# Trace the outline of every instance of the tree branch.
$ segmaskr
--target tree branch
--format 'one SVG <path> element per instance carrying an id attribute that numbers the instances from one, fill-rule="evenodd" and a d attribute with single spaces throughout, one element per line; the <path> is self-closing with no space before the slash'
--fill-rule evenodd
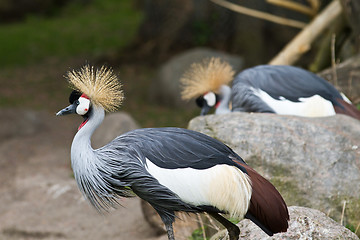
<path id="1" fill-rule="evenodd" d="M 267 0 L 268 3 L 271 4 L 285 8 L 298 12 L 311 16 L 315 16 L 317 13 L 317 9 L 312 8 L 304 5 L 302 4 L 287 0 Z"/>
<path id="2" fill-rule="evenodd" d="M 319 35 L 323 33 L 326 28 L 337 18 L 341 16 L 342 9 L 341 5 L 338 0 L 334 0 L 307 26 L 289 43 L 285 47 L 276 57 L 271 60 L 269 64 L 278 65 L 291 65 L 297 61 L 302 55 L 310 49 L 313 42 Z"/>
<path id="3" fill-rule="evenodd" d="M 265 20 L 284 25 L 302 29 L 306 26 L 306 24 L 302 22 L 285 18 L 274 15 L 267 13 L 251 9 L 244 7 L 222 0 L 210 0 L 213 2 L 219 5 L 229 9 L 233 11 L 247 15 Z"/>

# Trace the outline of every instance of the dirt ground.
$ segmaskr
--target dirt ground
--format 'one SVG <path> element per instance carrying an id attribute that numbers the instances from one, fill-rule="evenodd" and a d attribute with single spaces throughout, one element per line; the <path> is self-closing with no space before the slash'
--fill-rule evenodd
<path id="1" fill-rule="evenodd" d="M 116 239 L 120 240 L 131 239 L 147 240 L 158 239 L 167 239 L 166 236 L 156 236 L 155 232 L 144 219 L 140 206 L 139 198 L 123 199 L 119 202 L 124 206 L 104 215 L 99 214 L 83 199 L 75 183 L 70 165 L 70 146 L 77 127 L 81 119 L 71 117 L 65 118 L 59 118 L 52 114 L 27 111 L 0 110 L 0 207 L 0 239 L 10 240 L 31 239 Z"/>

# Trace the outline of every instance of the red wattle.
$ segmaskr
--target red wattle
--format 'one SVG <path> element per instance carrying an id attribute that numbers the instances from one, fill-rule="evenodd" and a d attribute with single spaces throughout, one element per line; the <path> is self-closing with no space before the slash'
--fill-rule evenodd
<path id="1" fill-rule="evenodd" d="M 216 103 L 215 108 L 218 108 L 219 104 L 220 106 L 220 101 Z"/>
<path id="2" fill-rule="evenodd" d="M 83 121 L 78 128 L 78 131 L 87 123 L 88 119 L 87 119 Z"/>

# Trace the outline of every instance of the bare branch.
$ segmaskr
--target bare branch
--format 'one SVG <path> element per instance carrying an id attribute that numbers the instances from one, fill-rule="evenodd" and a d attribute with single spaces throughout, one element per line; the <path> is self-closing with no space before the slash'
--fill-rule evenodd
<path id="1" fill-rule="evenodd" d="M 309 24 L 289 43 L 285 47 L 276 57 L 271 60 L 269 64 L 278 65 L 291 65 L 297 61 L 302 55 L 310 49 L 313 42 L 319 35 L 323 33 L 325 29 L 329 27 L 334 20 L 341 16 L 342 8 L 340 3 L 338 0 L 334 0 Z"/>
<path id="2" fill-rule="evenodd" d="M 311 7 L 314 11 L 318 12 L 320 5 L 320 1 L 318 0 L 308 0 L 309 3 Z"/>
<path id="3" fill-rule="evenodd" d="M 331 61 L 332 65 L 331 63 L 333 73 L 334 83 L 332 83 L 336 86 L 334 87 L 338 87 L 337 75 L 336 68 L 336 63 L 335 48 L 335 44 L 336 36 L 337 35 L 333 34 L 331 40 Z"/>
<path id="4" fill-rule="evenodd" d="M 265 20 L 284 25 L 302 29 L 306 26 L 306 24 L 302 22 L 285 18 L 255 10 L 244 7 L 222 0 L 210 0 L 213 2 L 219 5 L 229 9 L 233 11 L 241 13 L 247 15 Z"/>
<path id="5" fill-rule="evenodd" d="M 292 10 L 298 12 L 311 16 L 315 16 L 317 13 L 317 9 L 312 8 L 304 5 L 302 4 L 287 0 L 267 0 L 268 3 Z"/>

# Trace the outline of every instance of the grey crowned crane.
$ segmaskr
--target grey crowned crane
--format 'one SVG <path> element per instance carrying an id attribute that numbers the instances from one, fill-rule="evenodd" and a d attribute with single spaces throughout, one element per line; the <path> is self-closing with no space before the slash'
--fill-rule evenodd
<path id="1" fill-rule="evenodd" d="M 294 115 L 308 117 L 317 117 L 330 116 L 339 113 L 348 115 L 355 118 L 360 119 L 360 113 L 352 103 L 329 82 L 313 73 L 297 67 L 282 65 L 262 65 L 250 68 L 243 71 L 238 74 L 233 81 L 232 88 L 227 85 L 233 78 L 234 73 L 228 63 L 222 62 L 217 58 L 213 58 L 202 63 L 194 63 L 184 75 L 181 81 L 183 85 L 183 90 L 182 95 L 183 99 L 190 99 L 194 97 L 198 97 L 196 101 L 198 105 L 202 108 L 201 115 L 205 115 L 212 107 L 216 107 L 215 114 L 227 113 L 233 111 L 271 113 L 289 115 Z"/>
<path id="2" fill-rule="evenodd" d="M 106 145 L 98 149 L 93 149 L 91 145 L 91 137 L 95 129 L 102 123 L 106 111 L 114 111 L 120 106 L 123 96 L 120 83 L 114 73 L 107 68 L 95 69 L 89 66 L 85 66 L 79 71 L 70 71 L 67 76 L 69 82 L 75 90 L 70 94 L 70 105 L 57 113 L 58 116 L 74 113 L 83 116 L 84 120 L 79 127 L 71 145 L 71 162 L 75 178 L 79 188 L 84 196 L 94 207 L 100 211 L 116 207 L 119 197 L 131 197 L 136 195 L 151 204 L 160 216 L 166 227 L 169 240 L 174 240 L 172 225 L 175 219 L 175 212 L 179 211 L 190 212 L 207 212 L 227 228 L 231 240 L 238 239 L 240 231 L 238 227 L 219 214 L 223 213 L 241 219 L 245 217 L 251 220 L 269 235 L 280 232 L 287 231 L 289 218 L 287 206 L 282 197 L 272 184 L 245 163 L 241 157 L 221 142 L 203 134 L 190 130 L 178 128 L 148 128 L 134 130 L 119 136 Z"/>

